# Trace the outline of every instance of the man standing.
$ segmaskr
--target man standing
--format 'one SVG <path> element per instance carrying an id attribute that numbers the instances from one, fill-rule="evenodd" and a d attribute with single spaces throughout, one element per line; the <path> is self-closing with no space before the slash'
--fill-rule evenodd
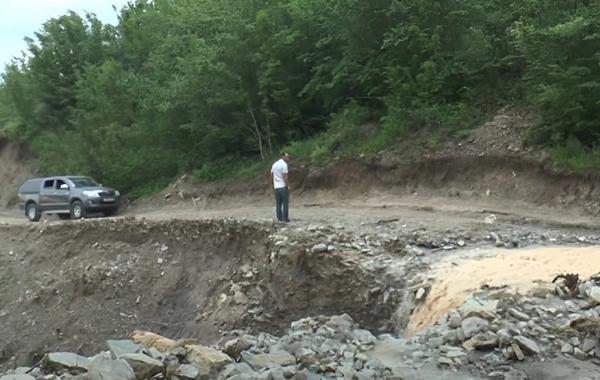
<path id="1" fill-rule="evenodd" d="M 274 188 L 274 191 L 276 203 L 276 211 L 278 222 L 289 222 L 288 216 L 289 198 L 289 192 L 290 188 L 288 178 L 288 167 L 287 163 L 290 158 L 288 154 L 284 152 L 279 160 L 275 162 L 272 166 L 270 174 L 270 181 Z"/>

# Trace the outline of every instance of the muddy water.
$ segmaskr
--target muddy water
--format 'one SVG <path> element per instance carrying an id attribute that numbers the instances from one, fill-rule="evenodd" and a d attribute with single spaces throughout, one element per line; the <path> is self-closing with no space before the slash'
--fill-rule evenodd
<path id="1" fill-rule="evenodd" d="M 425 329 L 445 318 L 448 312 L 459 307 L 469 296 L 483 285 L 496 286 L 506 285 L 519 294 L 525 294 L 535 286 L 537 282 L 551 282 L 557 274 L 576 273 L 582 278 L 586 278 L 600 271 L 600 246 L 590 247 L 550 247 L 515 250 L 507 250 L 503 249 L 472 252 L 459 257 L 441 261 L 434 269 L 435 281 L 425 302 L 416 309 L 406 330 L 406 335 L 409 336 L 420 330 Z"/>

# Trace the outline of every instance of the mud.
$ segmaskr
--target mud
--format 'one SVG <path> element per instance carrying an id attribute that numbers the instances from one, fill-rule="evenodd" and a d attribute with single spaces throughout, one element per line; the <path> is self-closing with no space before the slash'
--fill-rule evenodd
<path id="1" fill-rule="evenodd" d="M 498 288 L 505 287 L 516 294 L 527 295 L 537 284 L 550 282 L 563 271 L 579 274 L 581 278 L 586 278 L 598 272 L 600 265 L 600 250 L 597 246 L 583 247 L 546 247 L 516 250 L 495 249 L 461 253 L 461 257 L 450 260 L 443 260 L 433 267 L 431 275 L 435 277 L 431 291 L 426 301 L 415 309 L 405 335 L 410 336 L 416 332 L 430 327 L 444 318 L 451 311 L 458 308 L 474 293 L 485 287 L 490 288 Z"/>

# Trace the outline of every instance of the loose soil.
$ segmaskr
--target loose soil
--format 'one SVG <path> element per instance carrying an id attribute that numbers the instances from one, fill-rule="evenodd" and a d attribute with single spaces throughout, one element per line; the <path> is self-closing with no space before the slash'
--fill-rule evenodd
<path id="1" fill-rule="evenodd" d="M 156 222 L 121 219 L 115 220 L 45 223 L 28 226 L 7 225 L 0 227 L 0 321 L 0 365 L 32 365 L 44 352 L 66 350 L 90 356 L 102 350 L 106 339 L 123 339 L 136 328 L 178 338 L 194 337 L 204 344 L 216 344 L 226 332 L 241 328 L 275 333 L 297 319 L 311 315 L 350 314 L 363 326 L 377 332 L 381 321 L 390 318 L 395 308 L 395 303 L 376 302 L 383 296 L 381 291 L 367 292 L 379 285 L 373 275 L 357 265 L 349 264 L 335 254 L 309 257 L 305 246 L 298 241 L 283 252 L 274 247 L 270 235 L 276 233 L 274 226 L 251 222 L 209 220 Z M 388 282 L 400 286 L 403 280 Z M 276 259 L 271 252 L 279 252 Z"/>

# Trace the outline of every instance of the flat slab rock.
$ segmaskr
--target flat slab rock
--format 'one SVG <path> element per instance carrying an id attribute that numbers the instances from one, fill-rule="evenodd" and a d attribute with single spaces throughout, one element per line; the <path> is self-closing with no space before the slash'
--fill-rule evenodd
<path id="1" fill-rule="evenodd" d="M 164 366 L 162 361 L 157 360 L 152 358 L 146 355 L 137 353 L 130 353 L 126 354 L 122 354 L 119 358 L 125 360 L 132 368 L 138 379 L 144 379 L 149 378 L 153 376 L 162 372 Z"/>
<path id="2" fill-rule="evenodd" d="M 265 368 L 271 368 L 274 366 L 283 367 L 296 364 L 296 360 L 294 356 L 285 351 L 279 351 L 268 354 L 252 354 L 248 352 L 242 352 L 241 356 L 244 361 L 255 371 L 259 371 Z"/>
<path id="3" fill-rule="evenodd" d="M 121 359 L 113 360 L 109 354 L 102 353 L 95 357 L 90 366 L 89 375 L 89 380 L 105 380 L 109 379 L 114 380 L 136 380 L 136 376 L 132 368 L 127 361 Z"/>
<path id="4" fill-rule="evenodd" d="M 13 375 L 8 375 L 0 376 L 0 380 L 36 380 L 35 378 L 27 374 L 15 374 Z"/>
<path id="5" fill-rule="evenodd" d="M 232 359 L 227 355 L 220 351 L 212 348 L 199 345 L 189 345 L 185 347 L 186 353 L 186 360 L 191 364 L 197 367 L 199 371 L 199 376 L 203 378 L 207 377 L 216 376 L 226 365 L 231 363 Z"/>
<path id="6" fill-rule="evenodd" d="M 73 353 L 63 352 L 58 352 L 56 353 L 50 353 L 45 356 L 42 364 L 43 368 L 52 370 L 59 369 L 67 369 L 71 370 L 78 369 L 85 371 L 88 371 L 91 365 L 92 361 L 87 358 Z"/>
<path id="7" fill-rule="evenodd" d="M 124 354 L 139 353 L 145 348 L 142 346 L 134 343 L 130 340 L 107 340 L 106 343 L 112 355 L 113 359 L 115 359 Z"/>
<path id="8" fill-rule="evenodd" d="M 523 336 L 515 336 L 514 339 L 515 343 L 520 347 L 525 354 L 534 355 L 539 355 L 541 351 L 538 345 L 532 340 Z"/>

